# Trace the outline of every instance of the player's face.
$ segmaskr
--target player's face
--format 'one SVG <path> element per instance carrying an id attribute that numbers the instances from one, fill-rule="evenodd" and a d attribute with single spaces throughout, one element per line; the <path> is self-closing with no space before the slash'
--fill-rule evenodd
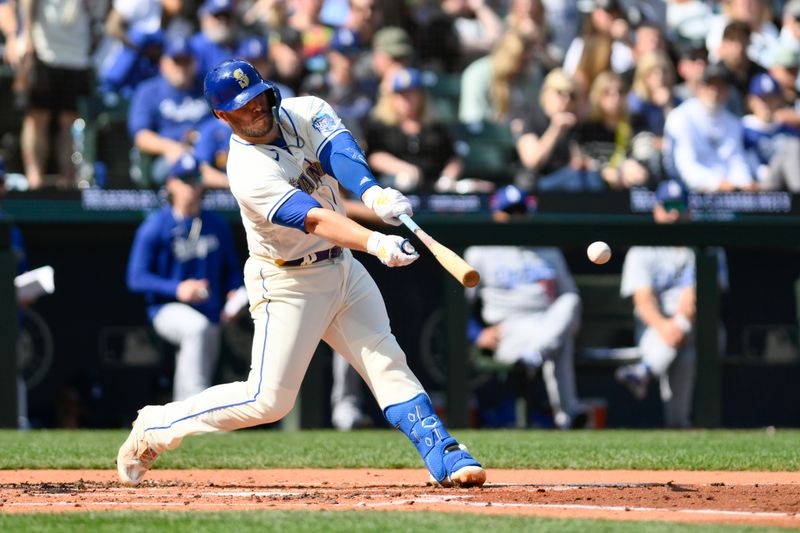
<path id="1" fill-rule="evenodd" d="M 227 122 L 233 131 L 242 138 L 259 142 L 267 142 L 275 133 L 276 126 L 273 114 L 267 98 L 266 93 L 262 93 L 237 110 L 226 112 L 219 112 L 220 116 Z"/>

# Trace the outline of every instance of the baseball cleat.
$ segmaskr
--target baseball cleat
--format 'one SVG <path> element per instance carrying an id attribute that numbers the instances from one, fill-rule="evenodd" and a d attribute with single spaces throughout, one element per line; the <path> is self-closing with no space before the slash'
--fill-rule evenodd
<path id="1" fill-rule="evenodd" d="M 131 486 L 137 485 L 142 479 L 160 453 L 152 449 L 144 439 L 144 430 L 140 415 L 134 422 L 130 434 L 119 450 L 116 461 L 117 471 L 121 483 Z"/>
<path id="2" fill-rule="evenodd" d="M 445 450 L 445 455 L 456 452 L 455 460 L 452 464 L 455 469 L 452 473 L 448 473 L 443 480 L 438 481 L 430 474 L 428 484 L 437 487 L 457 487 L 461 488 L 476 487 L 482 486 L 486 480 L 486 472 L 468 452 L 467 448 L 462 443 L 455 446 L 451 446 Z"/>
<path id="3" fill-rule="evenodd" d="M 646 397 L 650 379 L 650 375 L 646 366 L 642 364 L 633 364 L 620 367 L 615 371 L 615 379 L 622 384 L 626 386 L 637 400 L 642 400 Z"/>

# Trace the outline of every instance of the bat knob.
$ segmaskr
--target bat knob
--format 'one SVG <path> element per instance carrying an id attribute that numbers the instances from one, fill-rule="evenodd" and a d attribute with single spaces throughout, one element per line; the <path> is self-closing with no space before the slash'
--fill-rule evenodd
<path id="1" fill-rule="evenodd" d="M 400 247 L 400 249 L 405 253 L 409 255 L 413 255 L 416 251 L 412 244 L 410 243 L 409 239 L 405 239 L 401 242 Z"/>

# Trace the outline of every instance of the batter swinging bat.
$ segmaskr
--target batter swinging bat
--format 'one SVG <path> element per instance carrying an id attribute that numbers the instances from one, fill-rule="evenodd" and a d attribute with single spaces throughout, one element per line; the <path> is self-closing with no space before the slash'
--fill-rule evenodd
<path id="1" fill-rule="evenodd" d="M 434 239 L 423 230 L 406 214 L 400 214 L 399 218 L 403 223 L 407 227 L 413 232 L 432 253 L 439 263 L 465 287 L 474 287 L 480 282 L 480 274 L 457 254 Z"/>

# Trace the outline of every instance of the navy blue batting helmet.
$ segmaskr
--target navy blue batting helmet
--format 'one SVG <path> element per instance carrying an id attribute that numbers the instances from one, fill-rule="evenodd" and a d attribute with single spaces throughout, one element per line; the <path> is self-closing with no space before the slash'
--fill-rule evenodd
<path id="1" fill-rule="evenodd" d="M 211 108 L 215 110 L 228 111 L 237 110 L 262 93 L 266 92 L 271 106 L 277 111 L 280 105 L 281 98 L 280 93 L 276 86 L 269 81 L 265 81 L 254 67 L 249 63 L 241 59 L 224 60 L 210 70 L 204 79 L 204 95 Z"/>

